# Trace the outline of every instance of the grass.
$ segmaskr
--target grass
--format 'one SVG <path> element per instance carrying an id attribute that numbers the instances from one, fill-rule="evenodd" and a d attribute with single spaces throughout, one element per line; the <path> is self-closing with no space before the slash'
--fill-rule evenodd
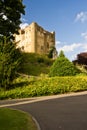
<path id="1" fill-rule="evenodd" d="M 29 75 L 38 76 L 42 73 L 45 74 L 49 73 L 50 66 L 52 65 L 53 61 L 54 60 L 50 59 L 45 55 L 36 54 L 32 53 L 23 53 L 23 62 L 21 67 L 22 67 L 19 72 L 25 74 Z"/>
<path id="2" fill-rule="evenodd" d="M 83 72 L 85 73 L 81 73 L 76 76 L 72 76 L 58 77 L 48 77 L 49 70 L 51 65 L 52 65 L 53 61 L 45 56 L 46 55 L 42 55 L 31 53 L 23 53 L 23 60 L 22 69 L 20 71 L 20 75 L 22 76 L 17 77 L 12 86 L 9 90 L 5 90 L 2 88 L 0 88 L 0 99 L 6 99 L 23 98 L 38 96 L 51 95 L 66 93 L 82 91 L 87 90 L 87 73 Z M 32 77 L 28 76 L 30 75 L 34 76 Z M 85 71 L 87 72 L 87 70 Z M 27 73 L 27 77 L 26 75 Z M 24 74 L 21 74 L 22 73 Z"/>
<path id="3" fill-rule="evenodd" d="M 48 58 L 44 55 L 40 55 L 31 53 L 23 53 L 23 61 L 22 66 L 19 72 L 19 73 L 23 73 L 23 75 L 16 78 L 16 80 L 14 80 L 14 82 L 13 86 L 9 90 L 5 90 L 2 88 L 0 88 L 0 100 L 5 99 L 24 98 L 38 96 L 48 95 L 52 95 L 66 93 L 74 92 L 83 91 L 87 90 L 87 69 L 86 72 L 84 71 L 83 70 L 84 74 L 80 74 L 77 76 L 58 77 L 48 77 L 47 75 L 49 72 L 50 68 L 54 61 Z M 37 130 L 37 128 L 31 117 L 31 116 L 19 111 L 6 108 L 0 108 L 0 130 Z M 25 75 L 27 74 L 28 75 L 36 76 L 34 77 L 30 77 Z"/>
<path id="4" fill-rule="evenodd" d="M 37 130 L 37 128 L 35 124 L 30 115 L 27 115 L 26 113 L 11 109 L 5 108 L 0 108 L 0 130 Z"/>

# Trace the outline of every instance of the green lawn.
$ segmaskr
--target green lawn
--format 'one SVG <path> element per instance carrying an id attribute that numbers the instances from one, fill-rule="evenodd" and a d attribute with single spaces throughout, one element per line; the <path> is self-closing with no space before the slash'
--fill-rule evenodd
<path id="1" fill-rule="evenodd" d="M 43 73 L 44 74 L 50 73 L 49 72 L 50 67 L 53 63 L 53 60 L 48 58 L 46 55 L 42 55 L 33 53 L 22 53 L 23 59 L 23 61 L 21 65 L 21 68 L 19 72 L 25 74 L 29 75 L 38 76 Z"/>
<path id="2" fill-rule="evenodd" d="M 11 109 L 5 108 L 0 108 L 0 130 L 37 130 L 37 128 L 35 124 L 30 115 L 27 115 L 26 113 Z"/>

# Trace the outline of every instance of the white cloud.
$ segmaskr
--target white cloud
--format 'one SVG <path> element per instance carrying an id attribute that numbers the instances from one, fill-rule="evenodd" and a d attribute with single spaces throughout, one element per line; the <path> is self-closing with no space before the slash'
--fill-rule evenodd
<path id="1" fill-rule="evenodd" d="M 76 17 L 75 22 L 80 21 L 83 23 L 86 21 L 87 21 L 87 12 L 81 12 L 77 14 Z"/>
<path id="2" fill-rule="evenodd" d="M 71 61 L 76 59 L 77 58 L 77 54 L 81 53 L 82 52 L 87 52 L 87 42 L 83 43 L 85 42 L 81 43 L 72 43 L 70 44 L 66 42 L 57 41 L 56 44 L 56 48 L 58 52 L 58 55 L 62 49 L 63 50 L 65 55 L 66 55 L 67 58 Z M 87 33 L 84 34 L 83 32 L 82 36 L 85 37 L 83 36 L 87 34 Z"/>
<path id="3" fill-rule="evenodd" d="M 83 33 L 81 35 L 86 41 L 87 39 L 87 32 Z"/>
<path id="4" fill-rule="evenodd" d="M 78 48 L 82 46 L 82 44 L 80 43 L 72 43 L 74 44 L 66 45 L 65 45 L 61 47 L 57 47 L 58 52 L 60 52 L 62 50 L 65 52 L 71 52 Z"/>
<path id="5" fill-rule="evenodd" d="M 61 41 L 56 41 L 56 45 L 62 44 L 61 43 Z"/>
<path id="6" fill-rule="evenodd" d="M 20 28 L 23 29 L 27 26 L 28 26 L 28 23 L 22 23 L 21 25 L 20 23 Z"/>
<path id="7" fill-rule="evenodd" d="M 27 22 L 28 20 L 24 18 L 21 17 L 21 21 L 23 22 Z"/>
<path id="8" fill-rule="evenodd" d="M 82 45 L 82 47 L 85 53 L 86 51 L 87 53 L 87 43 L 86 43 Z"/>
<path id="9" fill-rule="evenodd" d="M 87 43 L 73 43 L 71 44 L 68 43 L 64 44 L 58 44 L 60 45 L 56 44 L 56 48 L 58 52 L 58 55 L 62 49 L 64 52 L 64 53 L 69 60 L 71 60 L 71 61 L 76 59 L 77 55 L 78 54 L 82 52 L 87 52 Z M 60 43 L 62 43 L 61 40 Z M 64 41 L 63 43 L 65 43 Z"/>

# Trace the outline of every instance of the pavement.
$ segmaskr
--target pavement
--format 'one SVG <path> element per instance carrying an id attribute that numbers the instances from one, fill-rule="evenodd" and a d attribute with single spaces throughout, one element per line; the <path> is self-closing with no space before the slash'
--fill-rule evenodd
<path id="1" fill-rule="evenodd" d="M 24 111 L 31 114 L 34 118 L 36 121 L 38 125 L 38 129 L 41 130 L 87 130 L 87 91 L 83 92 L 77 93 L 66 94 L 50 96 L 39 97 L 29 98 L 24 99 L 10 100 L 0 101 L 0 107 L 7 107 Z"/>
<path id="2" fill-rule="evenodd" d="M 84 92 L 71 93 L 63 94 L 48 96 L 44 96 L 29 98 L 15 99 L 1 100 L 0 101 L 0 107 L 1 107 L 16 106 L 14 105 L 18 106 L 16 105 L 27 104 L 37 102 L 42 101 L 54 99 L 62 98 L 76 96 L 82 95 L 86 95 L 87 93 L 87 91 L 82 91 Z"/>

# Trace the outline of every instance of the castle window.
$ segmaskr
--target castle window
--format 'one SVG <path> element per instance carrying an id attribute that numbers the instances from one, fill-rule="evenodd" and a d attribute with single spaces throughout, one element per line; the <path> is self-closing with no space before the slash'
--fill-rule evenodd
<path id="1" fill-rule="evenodd" d="M 44 48 L 45 47 L 41 46 L 41 50 L 44 50 Z"/>
<path id="2" fill-rule="evenodd" d="M 49 43 L 47 43 L 47 48 L 49 48 Z"/>
<path id="3" fill-rule="evenodd" d="M 23 30 L 21 30 L 21 34 L 24 34 L 26 32 Z"/>

